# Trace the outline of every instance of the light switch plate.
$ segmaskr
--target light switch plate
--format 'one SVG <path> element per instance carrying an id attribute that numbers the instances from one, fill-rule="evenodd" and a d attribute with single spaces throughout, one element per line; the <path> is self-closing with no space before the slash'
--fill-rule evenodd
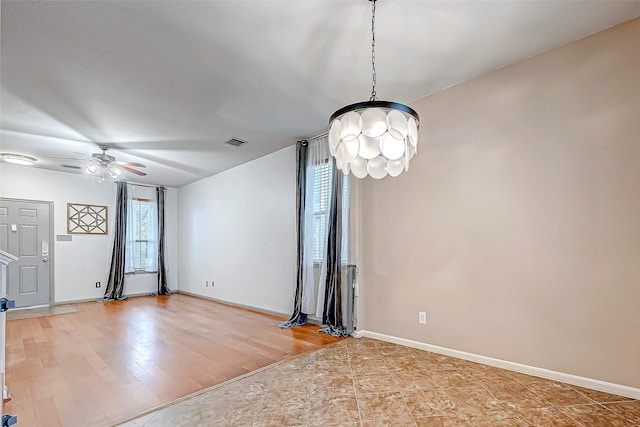
<path id="1" fill-rule="evenodd" d="M 419 312 L 419 323 L 421 324 L 425 324 L 427 323 L 426 312 Z"/>

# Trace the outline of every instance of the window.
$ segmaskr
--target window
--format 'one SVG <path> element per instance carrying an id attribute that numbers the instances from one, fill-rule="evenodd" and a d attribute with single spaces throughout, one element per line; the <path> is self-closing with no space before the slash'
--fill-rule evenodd
<path id="1" fill-rule="evenodd" d="M 157 210 L 156 201 L 142 198 L 134 198 L 129 200 L 128 213 L 127 236 L 127 264 L 129 272 L 155 272 L 157 269 Z"/>
<path id="2" fill-rule="evenodd" d="M 343 182 L 342 212 L 342 233 L 343 237 L 342 241 L 341 254 L 342 261 L 345 265 L 349 260 L 349 250 L 350 234 L 349 236 L 350 229 L 349 225 L 350 217 L 350 176 L 345 176 Z"/>
<path id="3" fill-rule="evenodd" d="M 314 187 L 313 191 L 314 199 L 314 245 L 313 254 L 314 262 L 322 262 L 325 255 L 325 244 L 326 228 L 329 210 L 331 190 L 332 172 L 332 163 L 326 158 L 323 163 L 316 165 L 314 169 Z"/>
<path id="4" fill-rule="evenodd" d="M 326 230 L 329 212 L 331 195 L 332 181 L 332 170 L 333 164 L 331 159 L 325 159 L 314 167 L 314 186 L 313 190 L 314 212 L 314 233 L 313 256 L 314 262 L 319 263 L 323 261 L 325 256 Z M 343 229 L 342 258 L 345 263 L 348 259 L 348 252 L 349 248 L 348 243 L 348 214 L 350 191 L 349 179 L 346 176 L 343 182 Z"/>

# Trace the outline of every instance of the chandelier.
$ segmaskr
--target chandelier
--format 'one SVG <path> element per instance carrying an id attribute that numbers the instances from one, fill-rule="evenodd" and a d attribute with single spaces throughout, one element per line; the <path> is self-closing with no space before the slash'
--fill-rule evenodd
<path id="1" fill-rule="evenodd" d="M 369 175 L 377 180 L 389 175 L 395 177 L 408 170 L 410 160 L 417 152 L 419 117 L 416 111 L 406 105 L 397 102 L 381 101 L 376 99 L 375 40 L 375 16 L 376 0 L 369 0 L 372 4 L 372 18 L 371 22 L 372 40 L 371 48 L 372 68 L 372 90 L 369 100 L 346 106 L 338 110 L 330 117 L 328 138 L 330 151 L 336 160 L 336 167 L 346 175 L 351 172 L 356 178 L 363 178 Z"/>

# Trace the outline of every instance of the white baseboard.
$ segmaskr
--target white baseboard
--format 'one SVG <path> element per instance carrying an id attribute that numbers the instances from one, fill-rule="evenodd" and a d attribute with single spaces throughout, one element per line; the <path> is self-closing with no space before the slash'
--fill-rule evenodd
<path id="1" fill-rule="evenodd" d="M 92 298 L 76 299 L 72 300 L 60 301 L 56 301 L 54 305 L 60 305 L 78 303 L 98 301 L 102 301 L 103 297 L 94 297 Z M 123 296 L 129 297 L 133 297 L 148 296 L 154 292 L 147 292 L 128 294 Z M 179 291 L 171 289 L 171 293 L 176 293 Z"/>
<path id="2" fill-rule="evenodd" d="M 223 304 L 231 306 L 250 310 L 258 312 L 277 316 L 287 318 L 289 318 L 290 314 L 280 312 L 243 304 L 220 299 L 191 292 L 182 290 L 178 290 L 177 293 L 181 293 L 187 295 L 212 301 Z"/>
<path id="3" fill-rule="evenodd" d="M 512 362 L 443 347 L 388 335 L 369 331 L 356 331 L 352 335 L 357 338 L 364 337 L 385 341 L 418 349 L 480 363 L 491 366 L 535 376 L 595 390 L 635 399 L 640 399 L 640 389 L 569 374 Z"/>
<path id="4" fill-rule="evenodd" d="M 181 293 L 187 295 L 212 301 L 230 306 L 235 307 L 246 309 L 260 313 L 278 316 L 287 319 L 290 317 L 291 313 L 284 313 L 253 306 L 237 303 L 231 302 L 224 300 L 194 293 L 188 291 L 178 290 L 177 293 Z M 322 320 L 314 317 L 308 316 L 307 321 L 308 324 L 314 324 L 322 327 Z"/>

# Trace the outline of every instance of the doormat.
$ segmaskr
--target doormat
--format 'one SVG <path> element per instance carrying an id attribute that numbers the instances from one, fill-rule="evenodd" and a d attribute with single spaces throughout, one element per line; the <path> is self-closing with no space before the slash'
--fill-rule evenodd
<path id="1" fill-rule="evenodd" d="M 70 313 L 79 311 L 76 307 L 70 304 L 65 305 L 60 305 L 52 307 L 40 307 L 28 309 L 12 310 L 8 310 L 6 320 L 16 320 L 37 317 L 53 315 Z"/>

